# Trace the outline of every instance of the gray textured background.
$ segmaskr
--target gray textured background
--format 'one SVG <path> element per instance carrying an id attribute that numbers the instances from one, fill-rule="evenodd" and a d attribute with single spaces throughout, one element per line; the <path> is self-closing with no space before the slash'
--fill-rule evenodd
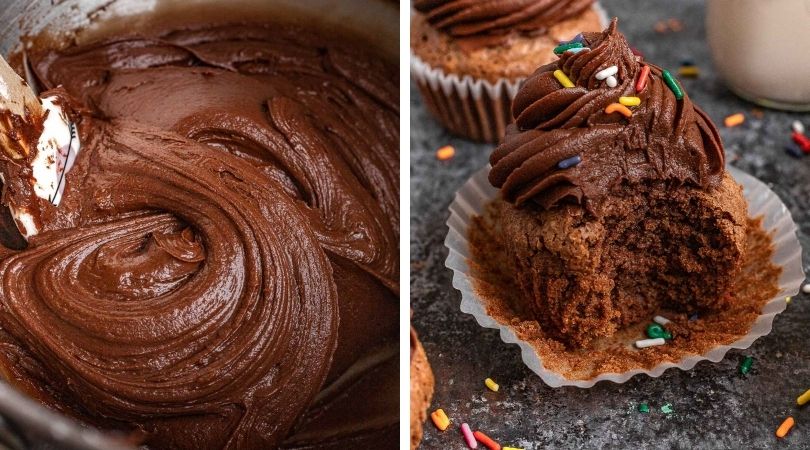
<path id="1" fill-rule="evenodd" d="M 460 294 L 451 287 L 451 270 L 444 268 L 447 208 L 456 190 L 487 161 L 491 146 L 477 145 L 448 134 L 427 114 L 416 89 L 411 87 L 411 297 L 414 324 L 427 351 L 437 382 L 431 410 L 442 407 L 454 421 L 452 427 L 442 434 L 428 421 L 422 448 L 466 449 L 457 427 L 463 420 L 505 445 L 526 448 L 810 448 L 810 407 L 795 408 L 796 396 L 810 387 L 810 297 L 801 293 L 775 321 L 773 332 L 744 351 L 731 351 L 721 363 L 702 362 L 689 372 L 670 370 L 657 379 L 639 375 L 624 384 L 601 383 L 590 389 L 566 388 L 551 389 L 522 364 L 517 346 L 501 343 L 496 331 L 479 327 L 472 317 L 459 312 Z M 702 69 L 699 79 L 680 79 L 690 96 L 718 123 L 730 163 L 766 181 L 788 206 L 801 229 L 800 240 L 807 250 L 810 227 L 810 157 L 798 161 L 786 155 L 782 148 L 789 137 L 790 122 L 800 118 L 810 129 L 810 115 L 765 110 L 762 120 L 751 116 L 752 105 L 733 96 L 715 76 L 705 42 L 702 0 L 602 0 L 607 12 L 620 18 L 620 29 L 648 60 L 676 71 L 682 59 L 691 59 Z M 657 34 L 652 29 L 657 20 L 672 17 L 681 19 L 686 27 L 681 33 Z M 776 440 L 774 430 L 788 414 L 798 422 L 786 439 Z M 434 151 L 445 143 L 456 147 L 456 158 L 446 164 L 435 160 Z M 721 126 L 723 117 L 745 111 L 747 118 L 745 125 L 730 129 Z M 750 375 L 741 376 L 736 370 L 744 354 L 756 358 Z M 496 394 L 485 389 L 482 381 L 489 376 L 501 384 Z M 652 412 L 643 415 L 635 409 L 640 402 L 648 402 Z M 675 412 L 668 415 L 659 411 L 662 404 L 671 403 Z M 805 270 L 810 265 L 805 251 Z"/>

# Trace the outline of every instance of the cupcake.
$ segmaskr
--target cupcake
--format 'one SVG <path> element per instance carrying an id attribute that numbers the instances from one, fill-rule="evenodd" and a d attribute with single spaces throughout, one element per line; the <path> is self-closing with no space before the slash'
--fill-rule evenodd
<path id="1" fill-rule="evenodd" d="M 412 74 L 420 89 L 423 100 L 433 115 L 453 133 L 478 141 L 498 142 L 511 118 L 510 105 L 520 81 L 531 74 L 538 66 L 550 62 L 554 57 L 553 49 L 561 42 L 572 38 L 581 30 L 599 31 L 604 26 L 603 14 L 593 0 L 524 0 L 508 2 L 495 2 L 484 0 L 414 0 L 411 26 Z"/>
<path id="2" fill-rule="evenodd" d="M 688 315 L 729 309 L 733 300 L 730 291 L 745 258 L 748 221 L 747 206 L 741 188 L 724 169 L 724 152 L 716 128 L 668 72 L 634 55 L 614 20 L 603 33 L 584 32 L 556 61 L 538 68 L 523 84 L 513 103 L 514 124 L 508 127 L 504 140 L 491 155 L 490 183 L 500 189 L 500 198 L 491 206 L 488 218 L 508 256 L 525 309 L 550 334 L 570 348 L 582 348 L 652 316 L 662 308 Z"/>
<path id="3" fill-rule="evenodd" d="M 427 417 L 427 411 L 430 405 L 434 387 L 434 377 L 425 352 L 416 334 L 415 330 L 411 327 L 410 340 L 410 383 L 411 389 L 410 396 L 410 446 L 411 450 L 417 449 L 422 438 L 423 432 L 423 426 Z"/>

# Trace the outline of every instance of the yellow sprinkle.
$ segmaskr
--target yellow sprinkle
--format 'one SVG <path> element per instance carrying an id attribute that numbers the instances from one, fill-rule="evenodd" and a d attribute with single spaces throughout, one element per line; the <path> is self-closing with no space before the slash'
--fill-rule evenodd
<path id="1" fill-rule="evenodd" d="M 797 404 L 801 406 L 809 402 L 810 402 L 810 389 L 809 389 L 797 398 Z"/>
<path id="2" fill-rule="evenodd" d="M 436 158 L 441 161 L 446 161 L 453 158 L 455 154 L 455 148 L 449 145 L 447 145 L 440 148 L 436 151 Z"/>
<path id="3" fill-rule="evenodd" d="M 450 425 L 450 420 L 441 408 L 431 413 L 431 418 L 436 427 L 441 431 L 445 431 Z"/>
<path id="4" fill-rule="evenodd" d="M 792 298 L 788 296 L 788 297 L 785 298 L 787 304 L 789 304 L 791 302 Z"/>
<path id="5" fill-rule="evenodd" d="M 638 97 L 632 96 L 634 97 L 620 97 L 619 99 L 619 103 L 625 106 L 637 106 L 639 105 L 641 101 L 639 97 Z"/>
<path id="6" fill-rule="evenodd" d="M 567 77 L 563 71 L 558 69 L 553 72 L 554 77 L 561 83 L 564 88 L 570 88 L 575 87 L 574 83 Z"/>
<path id="7" fill-rule="evenodd" d="M 499 388 L 499 385 L 490 378 L 485 379 L 485 385 L 491 390 L 494 392 L 498 392 Z"/>
<path id="8" fill-rule="evenodd" d="M 699 75 L 699 71 L 698 67 L 694 66 L 683 66 L 679 68 L 679 75 L 683 77 L 696 77 Z"/>

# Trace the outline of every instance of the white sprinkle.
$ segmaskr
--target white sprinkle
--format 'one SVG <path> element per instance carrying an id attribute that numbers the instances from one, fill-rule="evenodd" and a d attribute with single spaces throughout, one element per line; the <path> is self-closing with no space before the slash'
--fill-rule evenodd
<path id="1" fill-rule="evenodd" d="M 663 326 L 665 326 L 671 322 L 670 320 L 662 316 L 661 316 L 656 315 L 653 319 L 654 322 L 659 324 Z"/>
<path id="2" fill-rule="evenodd" d="M 606 84 L 611 88 L 616 87 L 618 83 L 615 77 L 611 76 L 609 76 L 606 80 Z"/>
<path id="3" fill-rule="evenodd" d="M 588 51 L 591 49 L 587 47 L 579 47 L 577 48 L 573 48 L 566 50 L 566 52 L 577 53 L 583 51 Z"/>
<path id="4" fill-rule="evenodd" d="M 10 100 L 9 92 L 8 88 L 3 79 L 0 79 L 0 97 L 1 97 L 6 100 Z"/>
<path id="5" fill-rule="evenodd" d="M 600 71 L 595 74 L 595 78 L 598 80 L 603 80 L 618 73 L 618 67 L 614 65 Z"/>
<path id="6" fill-rule="evenodd" d="M 810 283 L 806 283 L 802 288 L 802 292 L 806 294 L 810 294 Z"/>
<path id="7" fill-rule="evenodd" d="M 805 130 L 804 126 L 800 121 L 796 120 L 792 122 L 792 130 L 800 134 L 804 134 Z M 806 293 L 810 293 L 810 292 L 806 292 Z"/>
<path id="8" fill-rule="evenodd" d="M 655 338 L 652 339 L 639 340 L 635 342 L 635 346 L 640 349 L 655 346 L 664 345 L 666 342 L 664 338 Z"/>

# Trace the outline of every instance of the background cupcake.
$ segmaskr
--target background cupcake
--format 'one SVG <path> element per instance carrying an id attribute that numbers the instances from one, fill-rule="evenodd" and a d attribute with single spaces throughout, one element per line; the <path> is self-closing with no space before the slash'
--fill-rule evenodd
<path id="1" fill-rule="evenodd" d="M 597 4 L 590 0 L 523 0 L 507 2 L 497 2 L 482 0 L 415 0 L 411 24 L 412 74 L 431 113 L 452 132 L 477 141 L 497 142 L 504 134 L 506 125 L 511 121 L 511 101 L 521 80 L 531 74 L 537 67 L 554 60 L 553 50 L 560 42 L 569 40 L 582 30 L 599 31 L 606 23 L 605 16 Z"/>

